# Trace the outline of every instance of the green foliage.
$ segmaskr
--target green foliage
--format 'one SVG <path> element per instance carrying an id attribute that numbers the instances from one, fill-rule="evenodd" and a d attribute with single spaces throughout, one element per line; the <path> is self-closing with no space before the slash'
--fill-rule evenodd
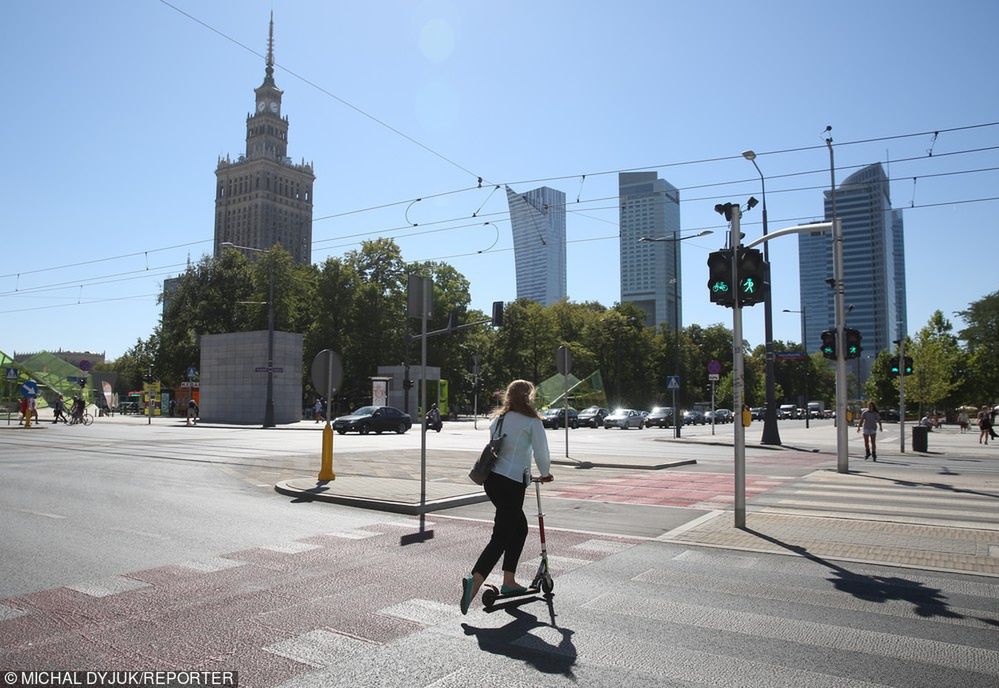
<path id="1" fill-rule="evenodd" d="M 968 357 L 964 363 L 966 371 L 964 378 L 966 382 L 962 390 L 965 397 L 960 403 L 971 403 L 977 405 L 986 401 L 995 402 L 999 393 L 999 290 L 971 303 L 968 308 L 956 314 L 965 321 L 967 326 L 958 333 L 959 339 L 965 343 Z"/>
<path id="2" fill-rule="evenodd" d="M 950 398 L 963 384 L 963 380 L 955 375 L 964 355 L 957 343 L 956 337 L 950 334 L 952 327 L 939 310 L 931 316 L 927 325 L 919 331 L 911 346 L 906 348 L 906 355 L 913 357 L 914 373 L 906 381 L 906 398 L 917 402 L 923 407 L 935 407 L 939 405 L 946 405 Z"/>

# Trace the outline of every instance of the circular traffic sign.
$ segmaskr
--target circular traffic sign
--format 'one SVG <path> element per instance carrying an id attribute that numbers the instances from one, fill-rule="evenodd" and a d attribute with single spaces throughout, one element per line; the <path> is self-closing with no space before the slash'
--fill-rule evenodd
<path id="1" fill-rule="evenodd" d="M 710 360 L 707 365 L 707 370 L 709 374 L 720 374 L 722 368 L 721 363 L 717 360 Z"/>
<path id="2" fill-rule="evenodd" d="M 330 349 L 324 349 L 315 356 L 311 365 L 311 381 L 317 391 L 331 395 L 333 391 L 339 388 L 342 382 L 343 374 L 342 360 L 339 354 Z"/>
<path id="3" fill-rule="evenodd" d="M 20 384 L 20 393 L 22 397 L 28 398 L 37 397 L 38 391 L 37 383 L 34 380 L 30 379 Z"/>

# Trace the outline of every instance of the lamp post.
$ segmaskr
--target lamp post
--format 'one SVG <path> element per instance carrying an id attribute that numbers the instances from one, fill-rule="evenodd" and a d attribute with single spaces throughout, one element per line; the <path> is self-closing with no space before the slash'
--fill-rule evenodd
<path id="1" fill-rule="evenodd" d="M 783 309 L 783 313 L 795 313 L 801 315 L 802 347 L 804 351 L 807 360 L 808 360 L 807 347 L 804 341 L 805 335 L 806 309 L 803 306 L 800 310 Z M 808 373 L 806 372 L 804 376 L 803 393 L 805 397 L 805 411 L 806 429 L 810 428 L 810 410 L 808 406 Z"/>
<path id="2" fill-rule="evenodd" d="M 761 444 L 772 445 L 781 445 L 776 413 L 773 337 L 772 306 L 772 289 L 767 292 L 764 304 L 765 345 L 765 404 L 764 423 L 761 440 Z M 768 222 L 764 175 L 756 162 L 756 155 L 754 151 L 748 150 L 742 153 L 743 157 L 751 162 L 760 176 L 762 191 L 762 234 L 765 238 L 768 234 Z M 768 243 L 764 243 L 763 251 L 765 262 L 769 263 Z"/>
<path id="3" fill-rule="evenodd" d="M 678 292 L 679 288 L 679 262 L 678 257 L 679 251 L 678 242 L 685 240 L 705 236 L 713 233 L 713 230 L 702 230 L 696 234 L 683 237 L 679 237 L 679 230 L 675 230 L 672 237 L 640 237 L 638 242 L 670 242 L 674 244 L 674 273 L 673 282 L 674 308 L 673 329 L 675 341 L 674 370 L 674 375 L 679 375 L 680 367 L 680 345 L 679 336 L 680 308 Z M 673 405 L 672 412 L 674 428 L 674 437 L 678 439 L 681 435 L 681 420 L 678 416 L 676 397 L 677 390 L 673 389 Z"/>
<path id="4" fill-rule="evenodd" d="M 274 268 L 272 260 L 268 270 L 268 342 L 266 396 L 264 418 L 262 428 L 268 428 L 275 427 L 275 420 L 273 390 L 274 328 Z M 220 246 L 261 253 L 268 253 L 265 249 L 236 245 L 230 242 L 222 242 Z"/>

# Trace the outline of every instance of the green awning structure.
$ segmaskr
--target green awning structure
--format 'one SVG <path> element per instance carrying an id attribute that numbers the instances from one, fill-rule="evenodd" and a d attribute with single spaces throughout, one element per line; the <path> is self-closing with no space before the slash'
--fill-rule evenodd
<path id="1" fill-rule="evenodd" d="M 15 400 L 20 397 L 18 389 L 21 383 L 30 379 L 35 380 L 39 388 L 38 406 L 43 408 L 55 400 L 56 395 L 61 394 L 68 399 L 82 390 L 74 380 L 88 376 L 82 370 L 53 354 L 46 352 L 39 353 L 22 362 L 17 362 L 4 352 L 0 350 L 0 371 L 3 375 L 3 397 L 9 400 Z M 6 374 L 8 369 L 17 369 L 16 379 L 8 379 Z"/>
<path id="2" fill-rule="evenodd" d="M 599 369 L 585 378 L 581 379 L 571 374 L 567 376 L 556 374 L 537 385 L 536 403 L 539 408 L 551 406 L 561 407 L 563 403 L 563 396 L 567 385 L 569 390 L 569 406 L 580 409 L 593 405 L 606 406 L 607 401 L 602 382 L 602 378 Z"/>

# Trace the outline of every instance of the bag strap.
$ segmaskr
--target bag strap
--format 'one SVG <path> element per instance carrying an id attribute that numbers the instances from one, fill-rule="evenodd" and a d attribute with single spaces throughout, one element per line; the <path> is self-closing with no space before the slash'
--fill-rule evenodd
<path id="1" fill-rule="evenodd" d="M 496 428 L 495 436 L 491 436 L 491 439 L 496 439 L 501 436 L 502 428 L 504 419 L 506 414 L 504 413 L 499 417 L 499 421 Z"/>

